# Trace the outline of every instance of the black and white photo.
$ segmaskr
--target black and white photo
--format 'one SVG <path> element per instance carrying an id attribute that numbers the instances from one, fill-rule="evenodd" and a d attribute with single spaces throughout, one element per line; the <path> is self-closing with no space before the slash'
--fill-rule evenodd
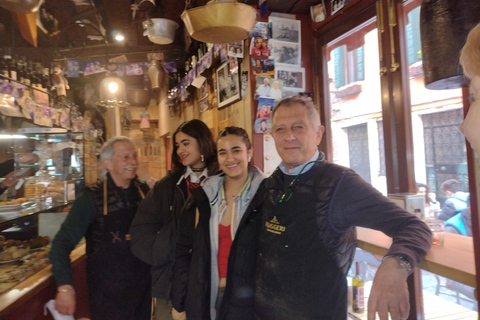
<path id="1" fill-rule="evenodd" d="M 280 41 L 272 41 L 272 50 L 271 55 L 277 65 L 282 64 L 293 66 L 300 67 L 301 63 L 301 52 L 300 45 L 298 44 Z"/>
<path id="2" fill-rule="evenodd" d="M 241 100 L 240 85 L 240 71 L 233 74 L 230 71 L 230 61 L 228 61 L 216 69 L 216 80 L 218 100 L 218 109 L 223 108 L 240 100 Z"/>
<path id="3" fill-rule="evenodd" d="M 271 26 L 272 30 L 272 39 L 277 40 L 290 42 L 297 43 L 301 43 L 301 21 L 299 20 L 279 18 L 277 17 L 270 17 Z"/>
<path id="4" fill-rule="evenodd" d="M 283 90 L 292 91 L 305 91 L 305 68 L 297 68 L 281 67 L 279 66 L 275 68 L 275 78 L 283 81 Z"/>

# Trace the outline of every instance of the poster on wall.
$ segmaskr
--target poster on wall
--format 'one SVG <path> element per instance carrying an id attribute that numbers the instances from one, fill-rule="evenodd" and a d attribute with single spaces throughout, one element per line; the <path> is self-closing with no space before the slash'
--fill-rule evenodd
<path id="1" fill-rule="evenodd" d="M 230 71 L 230 61 L 228 61 L 216 69 L 216 81 L 217 91 L 218 109 L 221 109 L 229 105 L 241 100 L 240 85 L 240 72 L 232 73 Z"/>
<path id="2" fill-rule="evenodd" d="M 231 57 L 242 58 L 244 57 L 244 42 L 242 41 L 237 41 L 239 42 L 231 43 L 227 44 L 228 55 Z"/>
<path id="3" fill-rule="evenodd" d="M 268 175 L 272 174 L 281 162 L 281 159 L 276 149 L 273 137 L 269 134 L 264 134 L 263 139 L 263 156 L 264 154 L 263 163 L 264 167 L 263 168 L 264 173 Z"/>

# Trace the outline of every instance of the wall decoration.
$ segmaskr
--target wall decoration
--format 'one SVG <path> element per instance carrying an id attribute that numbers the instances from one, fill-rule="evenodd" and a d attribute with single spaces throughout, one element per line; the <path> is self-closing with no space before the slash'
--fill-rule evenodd
<path id="1" fill-rule="evenodd" d="M 126 75 L 128 76 L 143 75 L 144 71 L 143 69 L 144 67 L 143 63 L 129 63 L 131 64 L 126 64 Z"/>
<path id="2" fill-rule="evenodd" d="M 106 71 L 104 67 L 101 64 L 99 59 L 93 59 L 91 60 L 85 61 L 81 63 L 82 68 L 84 76 L 102 72 L 104 72 Z"/>
<path id="3" fill-rule="evenodd" d="M 271 49 L 269 46 L 269 41 L 265 39 L 260 38 L 256 37 L 258 38 L 252 38 L 250 48 L 250 55 L 255 58 L 263 58 L 261 59 L 268 58 L 271 54 Z"/>
<path id="4" fill-rule="evenodd" d="M 334 14 L 344 7 L 344 5 L 348 3 L 348 0 L 331 0 L 331 12 L 332 16 Z"/>
<path id="5" fill-rule="evenodd" d="M 261 97 L 263 98 L 259 98 L 258 103 L 256 118 L 270 118 L 272 112 L 274 108 L 274 99 L 270 98 L 265 98 Z"/>
<path id="6" fill-rule="evenodd" d="M 305 68 L 295 68 L 280 66 L 275 67 L 275 78 L 283 81 L 283 90 L 298 91 L 305 91 Z"/>
<path id="7" fill-rule="evenodd" d="M 255 133 L 269 134 L 271 132 L 270 123 L 270 118 L 259 118 L 257 119 L 256 119 L 254 127 L 255 127 Z"/>
<path id="8" fill-rule="evenodd" d="M 272 81 L 272 77 L 257 76 L 256 79 L 256 86 L 254 99 L 258 100 L 261 97 L 269 97 L 270 93 L 270 82 Z"/>
<path id="9" fill-rule="evenodd" d="M 67 73 L 68 77 L 73 78 L 75 78 L 79 76 L 79 62 L 76 60 L 67 60 Z"/>
<path id="10" fill-rule="evenodd" d="M 326 16 L 327 16 L 326 11 L 324 0 L 320 0 L 322 1 L 318 4 L 310 7 L 311 17 L 313 22 L 320 22 L 324 20 L 325 20 Z"/>
<path id="11" fill-rule="evenodd" d="M 245 57 L 244 56 L 244 42 L 242 41 L 238 41 L 238 42 L 227 44 L 228 55 L 232 57 L 241 58 Z"/>
<path id="12" fill-rule="evenodd" d="M 301 20 L 288 19 L 275 17 L 270 17 L 269 20 L 271 22 L 272 30 L 272 39 L 300 44 L 301 42 Z"/>
<path id="13" fill-rule="evenodd" d="M 273 76 L 275 68 L 274 61 L 273 59 L 262 59 L 252 58 L 251 61 L 252 65 L 252 69 L 253 75 Z"/>
<path id="14" fill-rule="evenodd" d="M 241 100 L 240 86 L 240 82 L 239 77 L 240 72 L 233 74 L 229 71 L 230 69 L 230 61 L 228 61 L 216 69 L 216 81 L 218 100 L 218 109 L 221 109 L 229 105 Z"/>
<path id="15" fill-rule="evenodd" d="M 301 67 L 301 52 L 300 45 L 298 44 L 280 41 L 272 41 L 272 54 L 271 52 L 272 57 L 275 61 L 276 64 L 283 64 L 287 65 Z"/>
<path id="16" fill-rule="evenodd" d="M 244 71 L 242 72 L 241 81 L 241 95 L 242 97 L 246 97 L 247 96 L 248 82 L 248 71 Z"/>
<path id="17" fill-rule="evenodd" d="M 250 32 L 249 37 L 253 38 L 255 37 L 259 37 L 265 39 L 271 38 L 271 32 L 270 28 L 269 23 L 265 22 L 257 22 Z"/>

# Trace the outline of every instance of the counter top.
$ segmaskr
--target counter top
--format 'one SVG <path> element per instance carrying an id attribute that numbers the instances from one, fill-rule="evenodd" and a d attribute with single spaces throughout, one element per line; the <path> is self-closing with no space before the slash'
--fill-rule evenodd
<path id="1" fill-rule="evenodd" d="M 422 269 L 476 288 L 475 261 L 473 246 L 473 238 L 449 233 L 445 233 L 445 237 L 444 244 L 432 247 L 424 260 L 419 263 L 417 267 Z M 357 227 L 357 246 L 363 249 L 376 254 L 385 255 L 393 240 L 380 231 L 365 228 Z"/>
<path id="2" fill-rule="evenodd" d="M 50 265 L 19 284 L 4 294 L 0 296 L 0 318 L 9 313 L 15 308 L 15 305 L 21 304 L 27 301 L 41 290 L 54 282 L 53 276 L 51 272 L 51 265 Z M 85 250 L 85 245 L 83 242 L 73 250 L 70 256 L 72 264 L 72 267 L 85 259 L 86 259 Z"/>

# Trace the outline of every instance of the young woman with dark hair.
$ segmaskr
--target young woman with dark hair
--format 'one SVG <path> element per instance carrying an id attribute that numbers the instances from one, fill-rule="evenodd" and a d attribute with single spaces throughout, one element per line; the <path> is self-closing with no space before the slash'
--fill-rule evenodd
<path id="1" fill-rule="evenodd" d="M 217 154 L 219 166 L 223 173 L 207 178 L 200 188 L 193 190 L 182 211 L 179 227 L 176 251 L 177 255 L 174 270 L 172 301 L 174 308 L 173 313 L 180 313 L 180 319 L 214 319 L 221 303 L 227 280 L 227 266 L 230 262 L 229 255 L 232 244 L 238 241 L 238 231 L 250 223 L 242 218 L 257 207 L 262 200 L 262 196 L 254 196 L 261 183 L 266 176 L 256 167 L 251 163 L 253 151 L 248 135 L 244 129 L 237 127 L 226 127 L 219 135 L 217 141 Z"/>
<path id="2" fill-rule="evenodd" d="M 174 146 L 172 156 L 172 164 L 173 170 L 169 172 L 167 176 L 157 182 L 140 206 L 130 228 L 132 251 L 137 257 L 151 265 L 152 279 L 152 294 L 155 307 L 154 320 L 172 319 L 170 297 L 173 267 L 175 256 L 175 242 L 180 210 L 184 204 L 185 200 L 192 190 L 200 185 L 205 178 L 218 173 L 215 143 L 210 130 L 202 121 L 194 119 L 181 124 L 173 135 Z"/>

